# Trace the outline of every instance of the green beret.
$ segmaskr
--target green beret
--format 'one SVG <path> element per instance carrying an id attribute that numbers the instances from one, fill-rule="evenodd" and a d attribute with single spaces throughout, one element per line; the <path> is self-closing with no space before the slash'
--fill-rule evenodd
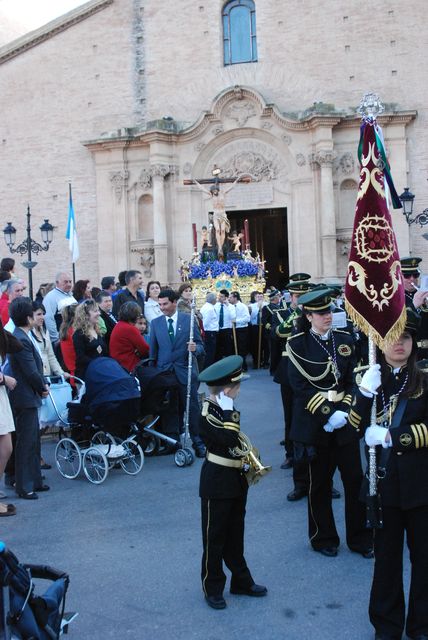
<path id="1" fill-rule="evenodd" d="M 235 355 L 233 356 L 229 356 L 209 366 L 200 373 L 198 378 L 200 382 L 204 382 L 209 386 L 225 386 L 239 382 L 243 376 L 242 372 L 243 358 L 240 356 Z"/>
<path id="2" fill-rule="evenodd" d="M 314 312 L 319 313 L 327 312 L 331 311 L 331 299 L 334 295 L 334 290 L 324 287 L 317 289 L 315 289 L 299 297 L 299 304 L 301 304 L 304 311 L 310 313 Z"/>

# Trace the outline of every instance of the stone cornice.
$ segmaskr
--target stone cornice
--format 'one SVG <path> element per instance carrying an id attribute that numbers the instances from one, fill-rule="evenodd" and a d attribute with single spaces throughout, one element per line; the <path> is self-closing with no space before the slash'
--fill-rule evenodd
<path id="1" fill-rule="evenodd" d="M 377 117 L 378 124 L 383 127 L 390 124 L 399 124 L 406 125 L 413 121 L 417 117 L 418 113 L 416 110 L 404 110 L 402 111 L 397 111 L 384 113 Z M 335 128 L 340 129 L 352 128 L 359 127 L 361 123 L 361 118 L 358 113 L 351 116 L 347 116 L 339 120 L 339 121 Z"/>
<path id="2" fill-rule="evenodd" d="M 6 45 L 0 48 L 0 65 L 26 51 L 31 48 L 38 45 L 102 10 L 115 1 L 113 0 L 92 0 L 79 7 L 50 22 L 38 29 L 30 32 Z"/>

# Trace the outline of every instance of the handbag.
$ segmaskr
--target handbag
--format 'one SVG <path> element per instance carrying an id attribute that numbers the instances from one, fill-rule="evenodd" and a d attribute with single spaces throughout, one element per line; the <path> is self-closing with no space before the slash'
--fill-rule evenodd
<path id="1" fill-rule="evenodd" d="M 67 416 L 67 403 L 72 401 L 72 388 L 68 382 L 66 382 L 63 376 L 57 376 L 53 377 L 46 377 L 49 384 L 49 393 L 48 397 L 42 399 L 42 404 L 40 408 L 39 415 L 40 426 L 44 426 L 48 424 L 54 424 L 59 420 L 63 419 L 65 420 Z"/>

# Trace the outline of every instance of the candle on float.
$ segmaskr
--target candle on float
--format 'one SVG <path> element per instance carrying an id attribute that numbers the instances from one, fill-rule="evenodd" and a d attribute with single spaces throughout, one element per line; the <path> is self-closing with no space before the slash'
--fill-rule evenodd
<path id="1" fill-rule="evenodd" d="M 248 219 L 245 219 L 244 222 L 244 232 L 245 248 L 248 249 L 250 248 L 250 244 L 249 227 Z"/>
<path id="2" fill-rule="evenodd" d="M 197 252 L 197 234 L 196 223 L 192 223 L 193 237 L 193 242 L 194 252 Z"/>

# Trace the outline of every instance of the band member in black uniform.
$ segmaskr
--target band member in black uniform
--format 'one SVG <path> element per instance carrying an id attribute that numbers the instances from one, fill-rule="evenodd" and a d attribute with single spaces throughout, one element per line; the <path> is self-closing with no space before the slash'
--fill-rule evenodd
<path id="1" fill-rule="evenodd" d="M 207 449 L 207 456 L 201 470 L 199 494 L 201 499 L 203 549 L 201 578 L 207 604 L 215 609 L 223 609 L 227 606 L 223 596 L 226 578 L 223 568 L 223 561 L 231 572 L 230 592 L 234 594 L 261 597 L 267 594 L 266 587 L 255 584 L 244 557 L 244 524 L 248 485 L 245 472 L 249 470 L 243 466 L 240 436 L 240 414 L 233 406 L 234 400 L 239 393 L 243 359 L 239 356 L 230 356 L 206 368 L 199 376 L 199 380 L 209 385 L 210 397 L 204 401 L 200 424 L 200 434 Z"/>
<path id="2" fill-rule="evenodd" d="M 421 273 L 419 264 L 423 261 L 418 257 L 412 256 L 403 258 L 400 261 L 404 282 L 406 306 L 416 312 L 420 317 L 420 322 L 417 334 L 418 352 L 418 360 L 428 359 L 428 307 L 426 301 L 428 295 L 428 291 L 424 291 L 420 289 L 420 277 Z"/>
<path id="3" fill-rule="evenodd" d="M 281 343 L 281 359 L 274 375 L 274 382 L 281 384 L 281 396 L 284 414 L 285 430 L 284 442 L 285 452 L 285 462 L 280 467 L 286 469 L 293 467 L 294 490 L 291 492 L 292 496 L 287 498 L 293 500 L 298 499 L 307 495 L 306 470 L 303 471 L 303 478 L 300 480 L 299 468 L 299 464 L 293 465 L 294 460 L 293 445 L 289 435 L 291 425 L 292 405 L 292 390 L 288 383 L 287 368 L 287 353 L 285 349 L 287 340 L 295 332 L 295 326 L 298 319 L 302 313 L 298 303 L 301 295 L 311 290 L 314 286 L 308 281 L 288 282 L 285 288 L 290 294 L 291 300 L 286 312 L 284 320 L 276 327 L 276 334 Z"/>
<path id="4" fill-rule="evenodd" d="M 269 337 L 270 357 L 270 375 L 274 374 L 281 358 L 281 343 L 276 334 L 276 328 L 283 320 L 287 311 L 287 307 L 285 302 L 282 298 L 281 293 L 275 287 L 268 292 L 269 300 L 269 304 L 263 307 L 262 312 L 262 323 Z"/>
<path id="5" fill-rule="evenodd" d="M 354 430 L 347 422 L 352 396 L 354 358 L 353 341 L 349 334 L 340 330 L 332 330 L 331 289 L 322 289 L 304 294 L 299 301 L 302 306 L 303 315 L 300 321 L 301 332 L 288 339 L 287 343 L 289 383 L 293 391 L 292 425 L 290 435 L 293 441 L 300 444 L 299 455 L 309 461 L 308 519 L 309 523 L 309 539 L 314 550 L 330 557 L 337 556 L 340 541 L 333 516 L 331 489 L 334 472 L 338 468 L 341 474 L 345 495 L 346 540 L 349 548 L 367 557 L 373 557 L 371 532 L 365 528 L 365 509 L 359 498 L 362 475 L 359 443 Z"/>
<path id="6" fill-rule="evenodd" d="M 428 640 L 428 377 L 416 365 L 417 344 L 416 339 L 418 318 L 408 309 L 406 330 L 398 340 L 386 349 L 380 357 L 380 365 L 372 365 L 364 375 L 352 404 L 350 422 L 365 438 L 367 445 L 376 446 L 378 467 L 378 490 L 381 497 L 383 520 L 383 528 L 375 530 L 374 546 L 375 556 L 375 566 L 369 606 L 370 620 L 376 631 L 375 639 L 392 640 L 401 639 L 405 625 L 407 637 L 417 640 Z M 403 547 L 405 533 L 410 553 L 411 575 L 407 619 L 405 624 L 405 603 L 403 587 Z M 373 394 L 376 394 L 377 416 L 377 426 L 369 426 Z"/>

